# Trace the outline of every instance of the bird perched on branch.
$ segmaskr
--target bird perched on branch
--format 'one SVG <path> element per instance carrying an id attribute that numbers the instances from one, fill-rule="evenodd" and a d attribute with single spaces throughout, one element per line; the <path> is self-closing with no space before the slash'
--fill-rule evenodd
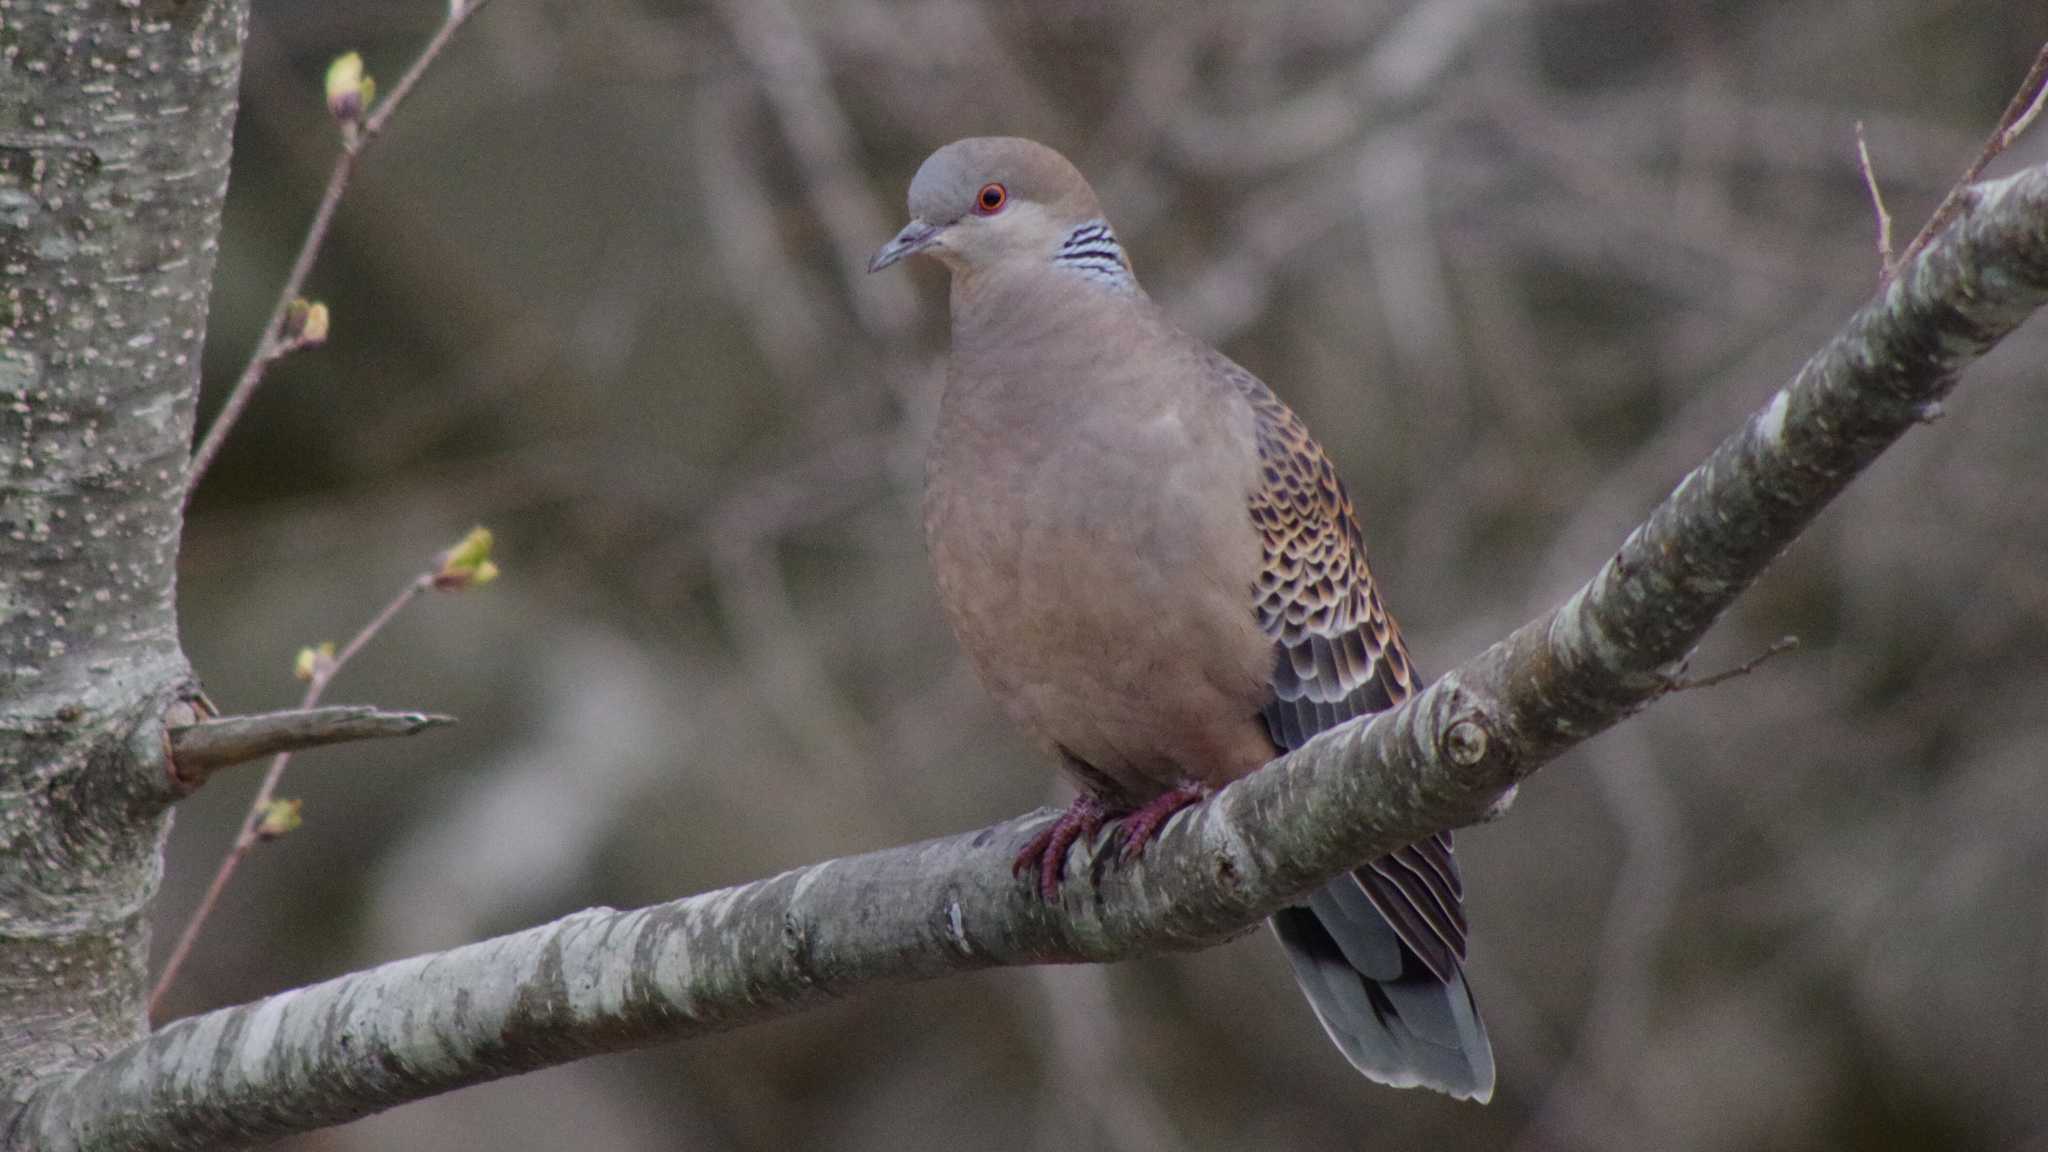
<path id="1" fill-rule="evenodd" d="M 1070 845 L 1119 816 L 1125 854 L 1139 853 L 1172 814 L 1331 726 L 1402 702 L 1418 684 L 1398 630 L 1376 591 L 1352 505 L 1331 463 L 1297 416 L 1252 374 L 1172 324 L 1145 293 L 1086 179 L 1056 151 L 1022 138 L 968 138 L 936 151 L 909 186 L 910 222 L 874 256 L 871 272 L 917 254 L 937 259 L 951 271 L 952 350 L 927 479 L 924 525 L 940 598 L 965 651 L 1002 709 L 1054 751 L 1080 790 L 1075 802 L 1018 859 L 1047 900 L 1056 898 Z M 1320 1022 L 1350 1062 L 1373 1080 L 1486 1101 L 1495 1083 L 1491 1046 L 1462 972 L 1467 929 L 1451 836 L 1444 832 L 1342 876 L 1270 921 Z"/>

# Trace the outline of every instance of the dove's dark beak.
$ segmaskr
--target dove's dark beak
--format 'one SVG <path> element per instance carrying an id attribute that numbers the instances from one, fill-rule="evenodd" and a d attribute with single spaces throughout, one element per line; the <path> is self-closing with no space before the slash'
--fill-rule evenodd
<path id="1" fill-rule="evenodd" d="M 888 267 L 931 246 L 941 229 L 919 218 L 913 218 L 901 231 L 880 249 L 870 261 L 866 270 L 872 273 Z"/>

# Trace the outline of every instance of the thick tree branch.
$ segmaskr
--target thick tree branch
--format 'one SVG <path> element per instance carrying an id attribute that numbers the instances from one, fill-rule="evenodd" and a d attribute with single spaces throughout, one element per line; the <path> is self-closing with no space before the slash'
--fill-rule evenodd
<path id="1" fill-rule="evenodd" d="M 220 770 L 277 753 L 303 750 L 339 743 L 407 736 L 454 722 L 453 716 L 417 712 L 391 712 L 368 706 L 334 706 L 219 718 L 167 730 L 173 772 L 179 787 L 194 789 Z"/>
<path id="2" fill-rule="evenodd" d="M 1434 830 L 1484 819 L 1512 786 L 1552 758 L 1668 692 L 1672 670 L 1710 625 L 1853 477 L 1947 395 L 1959 371 L 2048 299 L 2048 167 L 1979 188 L 1970 205 L 1764 407 L 1692 472 L 1577 594 L 1387 714 L 1331 731 L 1175 821 L 1143 860 L 1086 885 L 1076 859 L 1060 907 L 1043 907 L 1008 866 L 1039 818 L 1014 821 L 981 832 L 810 866 L 774 878 L 637 911 L 590 910 L 519 934 L 409 960 L 173 1024 L 95 1067 L 46 1085 L 7 1131 L 7 1147 L 220 1148 L 329 1124 L 456 1087 L 609 1051 L 742 1026 L 876 986 L 994 965 L 1111 960 L 1208 944 L 1237 932 L 1323 878 Z"/>

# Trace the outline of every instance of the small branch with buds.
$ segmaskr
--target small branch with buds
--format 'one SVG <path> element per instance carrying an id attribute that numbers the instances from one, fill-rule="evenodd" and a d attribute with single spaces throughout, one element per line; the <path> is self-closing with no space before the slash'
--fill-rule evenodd
<path id="1" fill-rule="evenodd" d="M 376 86 L 360 55 L 351 51 L 333 61 L 325 77 L 326 105 L 339 126 L 342 146 L 298 253 L 255 348 L 193 456 L 187 475 L 185 499 L 188 503 L 271 365 L 296 351 L 317 346 L 326 339 L 330 317 L 324 304 L 302 298 L 302 291 L 324 243 L 360 155 L 377 136 L 466 20 L 490 0 L 454 0 L 441 26 L 381 104 L 376 103 Z"/>
<path id="2" fill-rule="evenodd" d="M 338 706 L 219 718 L 168 729 L 170 769 L 180 791 L 196 789 L 221 770 L 271 755 L 348 742 L 408 736 L 455 722 L 451 716 L 419 712 L 393 712 L 366 706 Z"/>
<path id="3" fill-rule="evenodd" d="M 305 717 L 316 715 L 314 709 L 331 680 L 423 591 L 461 591 L 492 582 L 500 572 L 491 557 L 494 542 L 491 532 L 479 526 L 437 559 L 434 567 L 416 576 L 339 650 L 330 642 L 301 649 L 295 664 L 295 675 L 308 683 L 297 712 L 278 715 Z M 149 1010 L 154 1016 L 240 863 L 257 844 L 273 840 L 300 826 L 300 801 L 276 797 L 277 788 L 295 750 L 332 741 L 294 742 L 282 738 L 282 725 L 271 725 L 265 737 L 280 741 L 233 844 L 224 857 L 199 904 L 186 923 L 150 995 Z M 185 768 L 178 755 L 178 735 L 225 722 L 213 721 L 175 730 L 170 735 L 173 769 L 185 780 Z M 415 715 L 414 732 L 447 718 Z M 385 730 L 376 735 L 402 734 Z"/>

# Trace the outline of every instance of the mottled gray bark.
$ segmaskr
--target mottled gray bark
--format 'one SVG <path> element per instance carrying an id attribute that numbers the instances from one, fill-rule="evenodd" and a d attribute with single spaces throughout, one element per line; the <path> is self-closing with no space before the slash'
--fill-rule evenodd
<path id="1" fill-rule="evenodd" d="M 0 1111 L 10 1111 L 43 1077 L 91 1065 L 146 1032 L 144 907 L 157 886 L 170 791 L 162 755 L 164 714 L 187 682 L 173 602 L 184 476 L 210 279 L 226 182 L 246 4 L 229 0 L 119 0 L 58 4 L 0 2 L 0 394 L 0 855 Z"/>
<path id="2" fill-rule="evenodd" d="M 1672 671 L 1721 612 L 1864 466 L 1941 401 L 1961 369 L 2048 299 L 2048 167 L 1981 189 L 1973 210 L 1920 255 L 1765 407 L 1692 473 L 1578 594 L 1384 716 L 1336 729 L 1175 821 L 1142 861 L 1085 883 L 1086 856 L 1076 852 L 1061 906 L 1044 908 L 1008 865 L 1042 816 L 952 838 L 812 866 L 763 881 L 634 912 L 591 910 L 527 932 L 407 961 L 176 1023 L 94 1067 L 45 1084 L 9 1132 L 10 1147 L 223 1148 L 332 1123 L 445 1090 L 602 1052 L 741 1026 L 876 986 L 994 965 L 1109 960 L 1204 945 L 1243 930 L 1295 894 L 1350 866 L 1436 829 L 1484 819 L 1510 788 L 1555 755 L 1669 692 Z"/>

